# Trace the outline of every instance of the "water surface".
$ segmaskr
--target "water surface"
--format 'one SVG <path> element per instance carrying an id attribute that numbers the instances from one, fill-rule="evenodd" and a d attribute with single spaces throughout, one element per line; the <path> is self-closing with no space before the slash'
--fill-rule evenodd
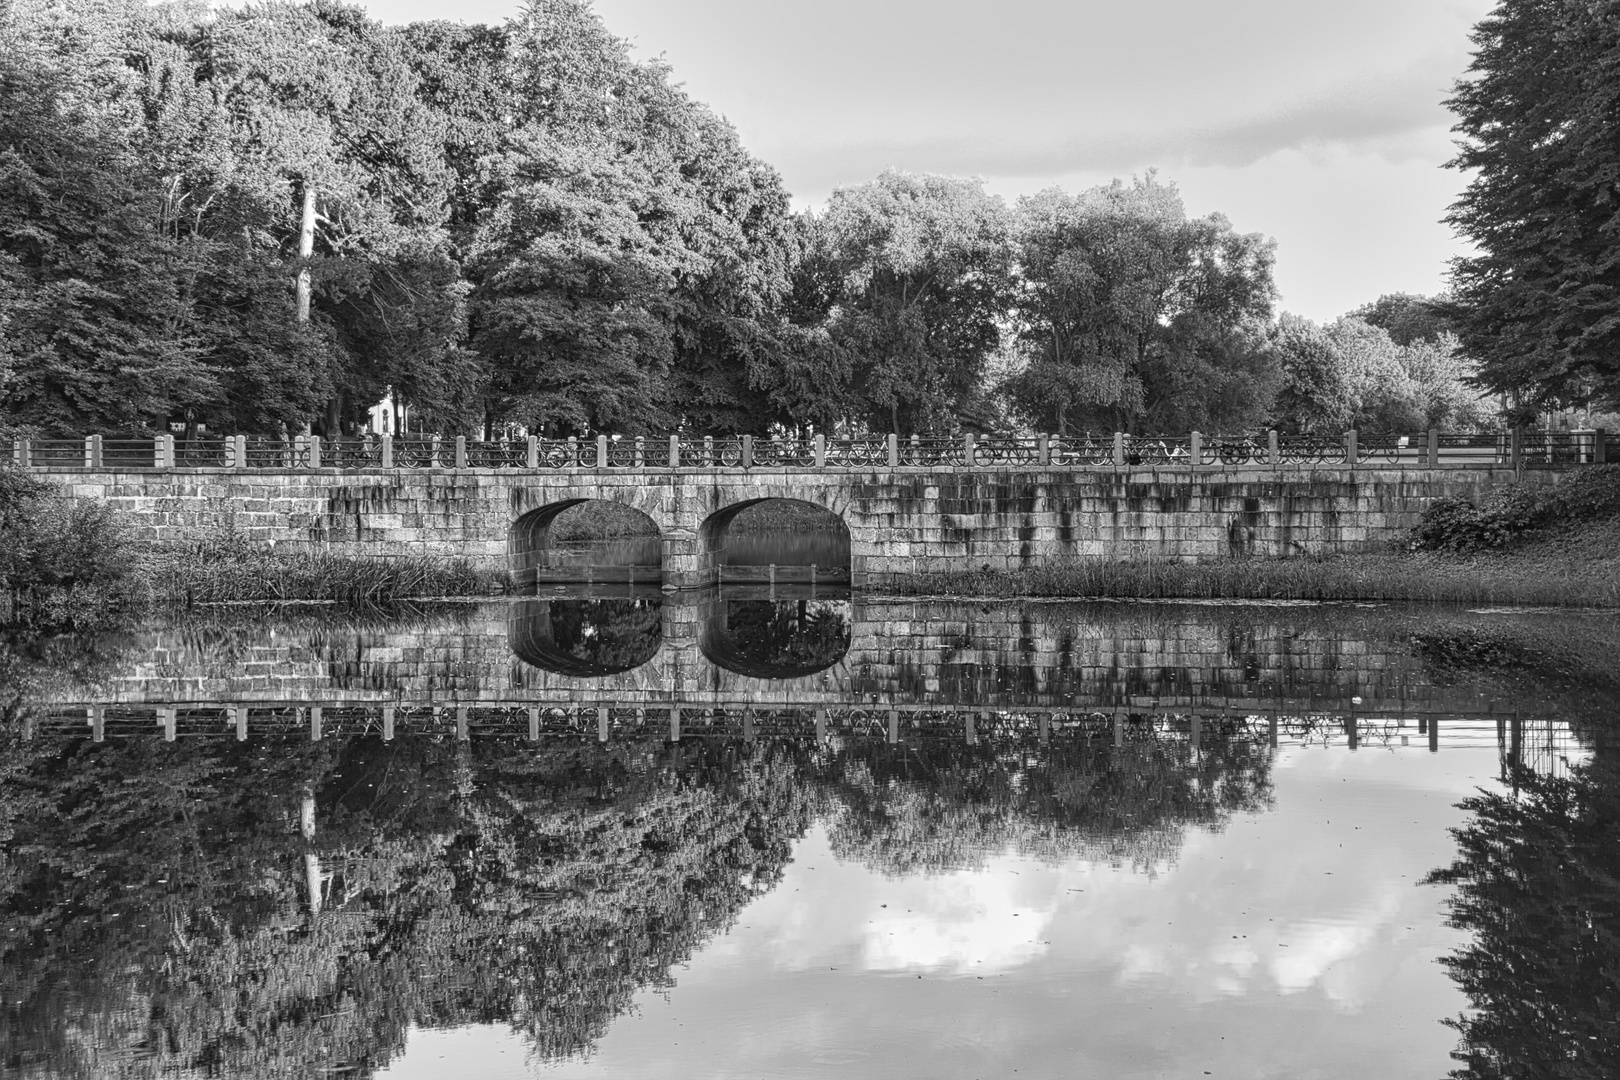
<path id="1" fill-rule="evenodd" d="M 203 615 L 114 638 L 7 645 L 0 774 L 0 1071 L 9 1076 L 1079 1076 L 1488 1076 L 1468 1062 L 1509 1061 L 1504 1075 L 1613 1075 L 1619 1052 L 1612 995 L 1620 854 L 1615 616 L 1359 606 L 883 603 L 800 587 L 745 587 L 695 597 L 625 585 L 383 618 Z"/>

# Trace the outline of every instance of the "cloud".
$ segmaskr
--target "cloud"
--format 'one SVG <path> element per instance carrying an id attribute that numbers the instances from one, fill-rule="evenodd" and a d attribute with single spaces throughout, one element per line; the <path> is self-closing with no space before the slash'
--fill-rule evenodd
<path id="1" fill-rule="evenodd" d="M 1247 167 L 1278 153 L 1293 150 L 1316 154 L 1336 149 L 1371 155 L 1396 163 L 1449 155 L 1451 115 L 1443 103 L 1460 66 L 1449 50 L 1425 56 L 1397 73 L 1345 80 L 1295 100 L 1280 96 L 1254 108 L 1188 120 L 1168 116 L 1159 124 L 1115 125 L 1095 117 L 1078 118 L 1068 131 L 1003 125 L 998 131 L 970 128 L 918 138 L 884 136 L 855 141 L 792 142 L 768 147 L 767 155 L 797 184 L 796 196 L 817 198 L 837 184 L 873 176 L 886 168 L 985 176 L 1054 177 L 1078 173 L 1127 173 L 1149 167 Z"/>

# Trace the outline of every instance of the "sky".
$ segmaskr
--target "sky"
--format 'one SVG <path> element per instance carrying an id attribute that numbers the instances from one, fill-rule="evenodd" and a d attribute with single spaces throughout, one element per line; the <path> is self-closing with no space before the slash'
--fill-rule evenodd
<path id="1" fill-rule="evenodd" d="M 1448 261 L 1466 249 L 1441 220 L 1468 178 L 1444 165 L 1455 152 L 1445 98 L 1469 64 L 1469 28 L 1493 7 L 1492 0 L 1356 0 L 973 0 L 595 0 L 611 31 L 630 40 L 641 58 L 662 56 L 691 94 L 731 120 L 751 151 L 778 168 L 797 206 L 819 206 L 836 186 L 862 183 L 886 168 L 976 176 L 1009 200 L 1055 185 L 1075 190 L 1153 170 L 1178 184 L 1190 214 L 1224 213 L 1239 230 L 1275 237 L 1281 309 L 1325 321 L 1389 292 L 1435 293 L 1444 287 Z M 368 11 L 389 24 L 436 17 L 496 23 L 517 9 L 505 0 L 370 0 Z"/>

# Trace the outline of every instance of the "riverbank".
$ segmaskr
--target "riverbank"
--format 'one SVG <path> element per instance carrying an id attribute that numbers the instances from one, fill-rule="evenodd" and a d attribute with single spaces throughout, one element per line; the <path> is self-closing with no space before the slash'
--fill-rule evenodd
<path id="1" fill-rule="evenodd" d="M 884 591 L 892 595 L 1003 598 L 1027 597 L 1359 601 L 1404 601 L 1572 607 L 1620 607 L 1620 517 L 1555 539 L 1543 539 L 1506 549 L 1464 554 L 1402 551 L 1273 559 L 1237 559 L 1207 562 L 1076 560 L 1007 571 L 920 573 Z"/>

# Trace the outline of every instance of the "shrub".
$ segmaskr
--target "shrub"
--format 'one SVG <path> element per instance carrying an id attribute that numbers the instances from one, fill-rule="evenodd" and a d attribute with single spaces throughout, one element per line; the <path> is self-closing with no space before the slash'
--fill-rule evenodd
<path id="1" fill-rule="evenodd" d="M 102 622 L 109 616 L 141 605 L 144 589 L 124 527 L 113 510 L 102 503 L 51 499 L 51 486 L 8 465 L 0 469 L 0 596 L 3 600 L 0 622 L 37 628 L 82 628 Z"/>
<path id="2" fill-rule="evenodd" d="M 1547 529 L 1620 515 L 1620 464 L 1581 468 L 1550 488 L 1515 484 L 1494 493 L 1479 506 L 1464 498 L 1444 498 L 1432 503 L 1413 532 L 1413 548 L 1464 553 L 1503 547 Z"/>

